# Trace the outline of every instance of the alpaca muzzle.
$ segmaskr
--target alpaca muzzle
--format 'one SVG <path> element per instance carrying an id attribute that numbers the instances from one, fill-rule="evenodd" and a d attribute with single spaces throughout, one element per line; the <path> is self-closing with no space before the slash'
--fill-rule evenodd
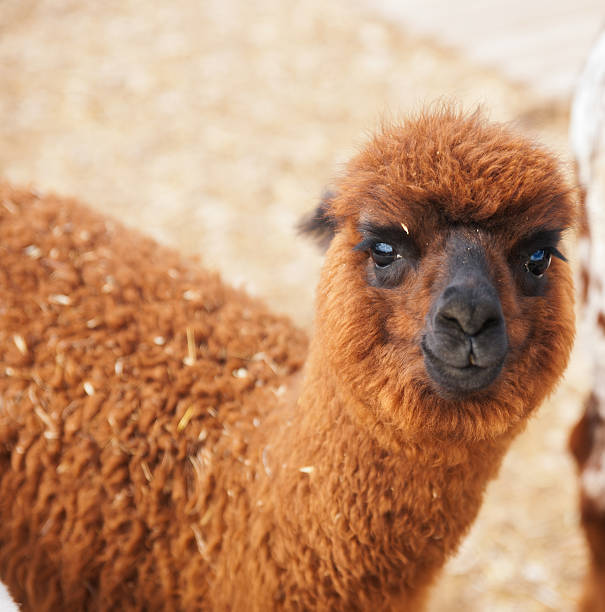
<path id="1" fill-rule="evenodd" d="M 455 237 L 448 268 L 449 272 L 445 288 L 435 300 L 427 318 L 422 344 L 425 364 L 428 373 L 441 392 L 446 395 L 478 391 L 490 385 L 498 376 L 502 368 L 508 349 L 506 326 L 499 297 L 488 272 L 487 262 L 483 249 L 477 244 Z"/>

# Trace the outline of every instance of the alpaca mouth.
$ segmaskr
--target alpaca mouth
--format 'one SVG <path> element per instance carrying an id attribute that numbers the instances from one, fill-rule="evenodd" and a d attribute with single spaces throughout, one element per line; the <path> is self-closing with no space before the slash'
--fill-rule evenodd
<path id="1" fill-rule="evenodd" d="M 429 347 L 424 337 L 421 346 L 427 372 L 441 394 L 445 397 L 458 397 L 462 394 L 472 393 L 484 389 L 493 383 L 501 372 L 504 362 L 505 354 L 497 361 L 488 365 L 479 365 L 471 362 L 473 353 L 469 353 L 469 361 L 465 366 L 454 365 L 437 356 Z"/>

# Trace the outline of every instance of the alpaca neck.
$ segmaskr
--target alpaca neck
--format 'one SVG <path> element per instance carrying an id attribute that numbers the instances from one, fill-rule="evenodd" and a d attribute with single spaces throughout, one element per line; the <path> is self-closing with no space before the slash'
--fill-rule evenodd
<path id="1" fill-rule="evenodd" d="M 397 444 L 386 436 L 385 427 L 368 416 L 363 406 L 357 405 L 331 369 L 311 357 L 300 399 L 286 417 L 276 422 L 263 459 L 271 477 L 265 495 L 272 498 L 277 520 L 291 539 L 292 557 L 300 556 L 300 543 L 307 549 L 314 569 L 309 575 L 320 573 L 331 588 L 342 596 L 347 592 L 366 595 L 391 593 L 395 596 L 410 596 L 430 581 L 435 572 L 455 549 L 478 511 L 486 482 L 495 474 L 509 439 L 478 443 L 448 442 L 427 438 Z M 282 540 L 283 562 L 287 567 L 287 549 Z M 370 598 L 365 604 L 376 603 Z"/>

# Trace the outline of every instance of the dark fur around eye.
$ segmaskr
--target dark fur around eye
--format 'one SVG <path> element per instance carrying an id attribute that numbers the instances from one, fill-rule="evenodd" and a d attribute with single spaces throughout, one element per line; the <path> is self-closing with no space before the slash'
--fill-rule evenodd
<path id="1" fill-rule="evenodd" d="M 418 263 L 419 251 L 413 241 L 401 226 L 384 226 L 366 222 L 359 225 L 359 233 L 363 236 L 363 240 L 354 247 L 354 251 L 368 253 L 367 276 L 368 283 L 373 286 L 383 288 L 394 288 L 401 282 L 407 270 Z M 393 249 L 392 255 L 388 249 Z"/>
<path id="2" fill-rule="evenodd" d="M 360 224 L 358 230 L 364 239 L 354 247 L 354 251 L 366 251 L 381 243 L 391 245 L 402 257 L 414 260 L 418 259 L 419 255 L 419 251 L 415 243 L 404 231 L 401 226 L 389 226 L 376 225 L 372 223 L 367 222 Z"/>
<path id="3" fill-rule="evenodd" d="M 567 262 L 565 256 L 559 251 L 557 247 L 560 241 L 563 230 L 555 229 L 557 230 L 542 230 L 534 233 L 530 236 L 522 239 L 515 249 L 515 252 L 525 259 L 529 259 L 531 255 L 540 250 L 544 250 L 563 261 Z"/>
<path id="4" fill-rule="evenodd" d="M 399 258 L 389 265 L 381 267 L 377 265 L 370 259 L 368 266 L 367 276 L 369 284 L 375 287 L 382 288 L 393 288 L 398 286 L 403 279 L 406 273 L 410 268 L 409 264 L 404 258 Z"/>
<path id="5" fill-rule="evenodd" d="M 393 288 L 399 284 L 410 265 L 410 258 L 401 253 L 401 246 L 392 244 L 377 238 L 366 238 L 354 247 L 354 251 L 364 252 L 368 253 L 367 275 L 369 284 L 375 287 L 388 288 Z M 389 246 L 392 250 L 392 253 L 389 252 Z"/>

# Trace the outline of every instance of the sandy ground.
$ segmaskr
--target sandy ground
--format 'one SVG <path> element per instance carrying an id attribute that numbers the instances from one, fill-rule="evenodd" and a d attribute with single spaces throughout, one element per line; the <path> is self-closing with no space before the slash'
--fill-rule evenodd
<path id="1" fill-rule="evenodd" d="M 314 286 L 322 259 L 316 249 L 296 236 L 293 227 L 300 215 L 313 207 L 325 185 L 383 118 L 395 118 L 436 99 L 457 98 L 467 109 L 483 103 L 493 119 L 512 121 L 567 159 L 567 101 L 552 101 L 474 65 L 433 42 L 412 37 L 400 28 L 345 0 L 285 3 L 274 0 L 139 1 L 127 0 L 82 3 L 75 0 L 3 0 L 0 9 L 0 178 L 78 197 L 187 254 L 199 254 L 206 265 L 219 269 L 231 283 L 242 285 L 306 327 L 311 327 Z M 585 552 L 577 524 L 574 474 L 565 447 L 567 432 L 576 417 L 587 381 L 580 343 L 564 384 L 514 445 L 503 466 L 499 479 L 490 485 L 480 517 L 457 557 L 450 562 L 434 593 L 430 610 L 573 610 L 585 568 Z"/>

